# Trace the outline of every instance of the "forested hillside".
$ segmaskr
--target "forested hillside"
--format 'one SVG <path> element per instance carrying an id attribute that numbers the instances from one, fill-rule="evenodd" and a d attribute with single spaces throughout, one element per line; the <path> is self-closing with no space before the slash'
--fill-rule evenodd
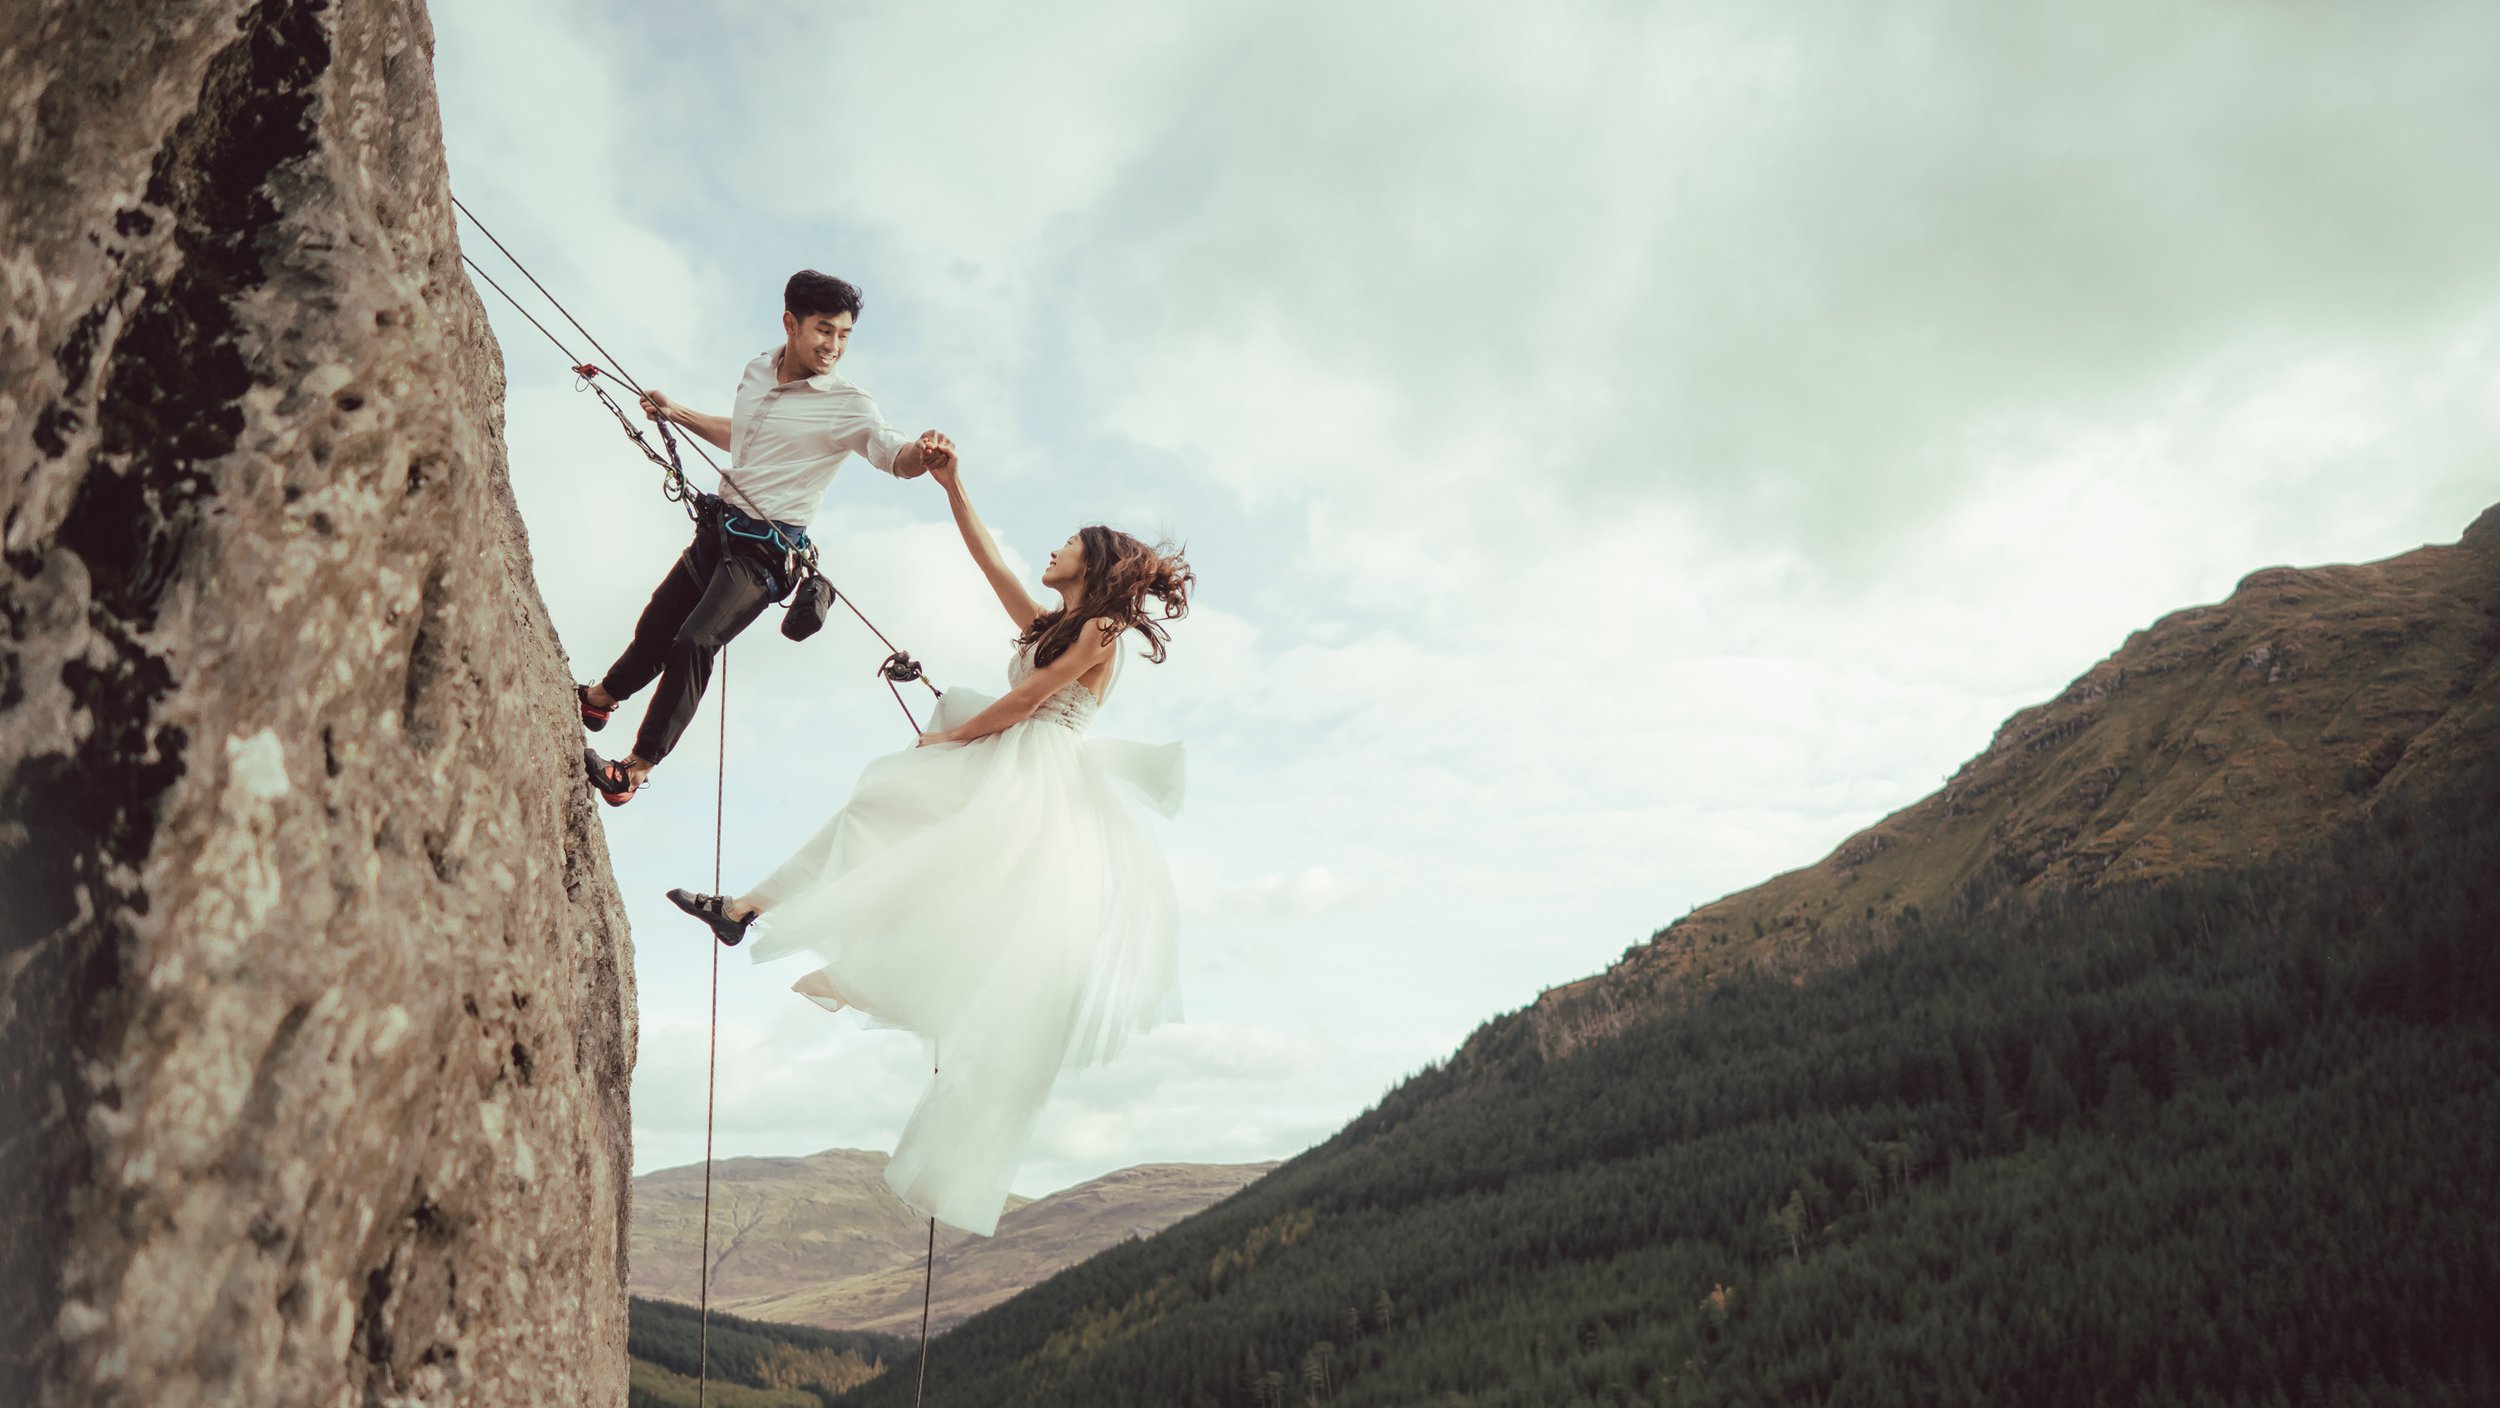
<path id="1" fill-rule="evenodd" d="M 631 1408 L 693 1408 L 699 1401 L 717 1408 L 818 1408 L 835 1401 L 840 1391 L 863 1383 L 894 1364 L 916 1363 L 917 1343 L 889 1336 L 757 1322 L 714 1312 L 708 1326 L 709 1383 L 698 1385 L 698 1368 L 708 1345 L 697 1307 L 637 1297 L 630 1302 Z"/>
<path id="2" fill-rule="evenodd" d="M 1216 1209 L 1079 1265 L 937 1340 L 930 1367 L 931 1403 L 1117 1405 L 1791 1403 L 2495 1403 L 2500 1381 L 2485 1331 L 2500 1303 L 2500 824 L 2500 773 L 2489 760 L 2379 802 L 2293 855 L 2150 885 L 2034 898 L 1984 886 L 1874 936 L 1825 931 L 1863 957 L 1818 977 L 1738 977 L 1696 1004 L 1551 1060 L 1523 1026 L 1476 1046 L 1469 1070 L 1428 1070 L 1331 1140 Z M 908 1376 L 890 1376 L 844 1398 L 865 1408 L 908 1401 Z"/>

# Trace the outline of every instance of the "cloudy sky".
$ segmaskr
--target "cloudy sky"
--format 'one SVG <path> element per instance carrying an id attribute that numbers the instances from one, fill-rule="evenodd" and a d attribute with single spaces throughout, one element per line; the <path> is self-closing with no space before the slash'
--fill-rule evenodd
<path id="1" fill-rule="evenodd" d="M 1435 4 L 611 4 L 437 0 L 438 70 L 456 188 L 644 381 L 723 412 L 741 362 L 776 341 L 781 280 L 810 265 L 861 283 L 868 306 L 845 367 L 901 428 L 954 434 L 984 512 L 1027 563 L 1091 519 L 1186 540 L 1204 592 L 1163 668 L 1129 670 L 1101 730 L 1190 746 L 1190 806 L 1164 833 L 1186 900 L 1185 1023 L 1060 1088 L 1016 1186 L 1031 1195 L 1139 1161 L 1281 1158 L 1324 1136 L 1488 1017 L 1598 968 L 1692 906 L 1799 864 L 1933 787 L 2013 709 L 2046 697 L 2165 610 L 2218 599 L 2255 567 L 2373 559 L 2455 534 L 2500 493 L 2500 94 L 2500 7 L 2219 3 Z M 687 531 L 635 455 L 538 336 L 502 307 L 514 476 L 546 594 L 579 678 L 600 674 Z M 831 813 L 863 762 L 910 739 L 872 668 L 882 652 L 846 618 L 795 646 L 766 624 L 731 652 L 726 883 L 742 889 Z M 605 820 L 635 925 L 643 1028 L 634 1098 L 639 1169 L 700 1157 L 708 949 L 660 891 L 710 885 L 716 714 L 710 705 L 653 789 Z M 826 1016 L 784 990 L 798 968 L 722 965 L 720 1150 L 737 1155 L 890 1146 L 925 1077 L 916 1043 Z M 835 578 L 946 681 L 997 689 L 1009 642 L 932 489 L 852 463 L 817 522 Z"/>

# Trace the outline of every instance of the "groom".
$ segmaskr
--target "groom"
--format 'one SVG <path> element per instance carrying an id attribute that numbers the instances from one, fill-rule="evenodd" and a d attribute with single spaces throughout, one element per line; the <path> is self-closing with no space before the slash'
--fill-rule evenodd
<path id="1" fill-rule="evenodd" d="M 625 804 L 675 745 L 707 690 L 715 654 L 794 585 L 797 560 L 808 548 L 807 526 L 844 458 L 855 453 L 894 477 L 909 479 L 953 462 L 952 441 L 933 429 L 910 441 L 883 420 L 870 396 L 834 372 L 862 307 L 857 287 L 814 270 L 801 270 L 785 285 L 784 342 L 746 365 L 728 417 L 702 414 L 651 391 L 640 402 L 646 415 L 678 425 L 731 454 L 718 493 L 699 497 L 695 536 L 653 593 L 624 651 L 599 681 L 576 687 L 581 718 L 588 731 L 601 730 L 621 701 L 658 680 L 630 754 L 613 762 L 585 749 L 589 784 L 609 806 Z"/>

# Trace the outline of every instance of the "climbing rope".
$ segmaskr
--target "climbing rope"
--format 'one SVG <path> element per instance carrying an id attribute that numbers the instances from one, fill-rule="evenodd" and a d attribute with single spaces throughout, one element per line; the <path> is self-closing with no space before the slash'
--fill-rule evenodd
<path id="1" fill-rule="evenodd" d="M 932 1215 L 928 1222 L 928 1247 L 924 1273 L 924 1302 L 920 1329 L 918 1374 L 915 1390 L 915 1406 L 920 1405 L 925 1394 L 925 1383 L 928 1358 L 928 1330 L 933 1282 L 936 1219 Z M 933 1042 L 933 1080 L 939 1072 L 939 1053 Z"/>
<path id="2" fill-rule="evenodd" d="M 581 389 L 587 388 L 620 424 L 629 440 L 663 473 L 662 493 L 700 523 L 700 496 L 686 480 L 676 436 L 665 418 L 652 419 L 666 451 L 654 450 L 642 429 L 597 379 L 605 374 L 644 400 L 650 394 L 492 231 L 453 194 L 452 203 L 607 362 L 606 370 L 581 358 L 462 249 L 461 261 L 563 354 Z M 698 1408 L 708 1403 L 709 1256 L 716 1097 L 720 945 L 712 944 L 711 960 L 699 1310 Z M 936 697 L 942 693 L 921 664 L 886 636 L 844 591 L 835 588 L 833 594 L 889 652 L 876 670 L 917 736 L 922 730 L 899 685 L 920 682 Z M 721 649 L 714 841 L 714 895 L 722 892 L 730 649 Z M 698 441 L 689 440 L 700 460 L 717 474 L 724 490 L 745 505 L 743 512 L 762 524 L 811 574 L 823 576 L 813 542 L 800 552 L 793 548 L 726 468 L 714 461 Z M 929 1219 L 916 1405 L 925 1391 L 929 1316 L 933 1285 L 936 1218 Z"/>
<path id="3" fill-rule="evenodd" d="M 706 1119 L 699 1302 L 698 1408 L 705 1408 L 708 1395 L 708 1294 L 711 1266 L 709 1255 L 717 1053 L 719 977 L 721 945 L 713 942 L 710 947 L 710 1009 L 707 1044 Z M 723 645 L 720 666 L 720 700 L 716 762 L 716 801 L 713 894 L 720 894 L 723 876 L 722 843 L 725 815 L 725 772 L 728 707 L 729 649 Z"/>

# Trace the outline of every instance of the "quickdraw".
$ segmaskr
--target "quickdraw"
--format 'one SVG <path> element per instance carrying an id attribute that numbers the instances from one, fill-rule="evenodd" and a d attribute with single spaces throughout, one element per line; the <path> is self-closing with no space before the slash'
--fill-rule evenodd
<path id="1" fill-rule="evenodd" d="M 685 476 L 677 439 L 669 422 L 663 419 L 648 422 L 657 430 L 666 449 L 665 455 L 653 449 L 646 434 L 597 380 L 603 373 L 597 365 L 585 362 L 574 365 L 571 369 L 579 380 L 575 390 L 587 389 L 616 418 L 628 439 L 663 473 L 662 493 L 669 501 L 686 505 L 691 516 L 697 493 Z"/>

